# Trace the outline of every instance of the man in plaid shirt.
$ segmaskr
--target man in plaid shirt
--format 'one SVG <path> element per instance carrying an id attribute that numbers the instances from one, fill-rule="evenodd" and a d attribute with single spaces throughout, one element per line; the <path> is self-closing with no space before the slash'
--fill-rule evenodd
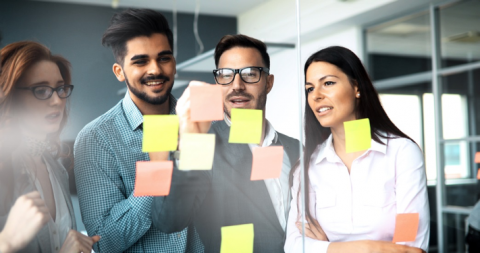
<path id="1" fill-rule="evenodd" d="M 136 161 L 150 161 L 148 153 L 142 153 L 143 115 L 152 114 L 175 114 L 176 99 L 170 95 L 173 85 L 176 68 L 173 53 L 173 35 L 164 16 L 157 12 L 145 9 L 129 9 L 113 16 L 111 23 L 103 37 L 102 44 L 111 47 L 116 60 L 113 71 L 118 80 L 126 83 L 128 91 L 123 99 L 110 110 L 87 125 L 78 135 L 75 145 L 75 173 L 82 218 L 89 235 L 101 235 L 101 241 L 94 246 L 96 252 L 203 252 L 203 247 L 193 227 L 189 227 L 180 232 L 168 234 L 163 233 L 153 227 L 150 214 L 153 197 L 133 197 Z M 168 157 L 167 151 L 164 156 Z"/>

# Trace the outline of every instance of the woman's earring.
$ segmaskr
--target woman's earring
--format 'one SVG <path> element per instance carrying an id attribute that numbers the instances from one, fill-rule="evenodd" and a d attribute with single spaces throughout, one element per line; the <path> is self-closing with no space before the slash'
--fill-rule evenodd
<path id="1" fill-rule="evenodd" d="M 360 98 L 360 93 L 357 93 L 356 96 L 358 98 Z"/>

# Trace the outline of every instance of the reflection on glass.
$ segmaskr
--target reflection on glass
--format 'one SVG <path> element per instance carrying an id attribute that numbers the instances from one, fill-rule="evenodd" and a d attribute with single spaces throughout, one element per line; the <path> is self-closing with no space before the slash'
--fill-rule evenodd
<path id="1" fill-rule="evenodd" d="M 380 80 L 405 75 L 418 73 L 431 70 L 431 52 L 429 14 L 426 12 L 422 12 L 406 17 L 387 22 L 368 28 L 366 32 L 367 40 L 367 49 L 370 73 L 373 80 Z"/>
<path id="2" fill-rule="evenodd" d="M 440 21 L 442 57 L 442 66 L 447 67 L 480 60 L 480 1 L 462 1 L 462 2 L 440 9 Z"/>

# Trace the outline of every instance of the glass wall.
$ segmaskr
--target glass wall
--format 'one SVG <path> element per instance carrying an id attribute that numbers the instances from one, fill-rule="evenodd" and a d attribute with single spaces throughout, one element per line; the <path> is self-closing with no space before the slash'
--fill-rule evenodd
<path id="1" fill-rule="evenodd" d="M 480 1 L 459 1 L 449 5 L 433 5 L 417 12 L 365 28 L 368 67 L 388 115 L 400 129 L 415 140 L 424 151 L 431 213 L 430 252 L 465 252 L 465 218 L 478 200 L 479 192 L 477 185 L 478 164 L 474 162 L 475 153 L 480 150 L 478 133 L 480 89 Z"/>

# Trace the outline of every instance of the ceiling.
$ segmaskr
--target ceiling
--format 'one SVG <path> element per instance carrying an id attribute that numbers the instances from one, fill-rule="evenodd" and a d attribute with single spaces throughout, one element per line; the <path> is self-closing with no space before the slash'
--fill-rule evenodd
<path id="1" fill-rule="evenodd" d="M 368 51 L 373 53 L 392 54 L 410 55 L 417 56 L 431 56 L 431 51 L 430 18 L 428 12 L 423 12 L 372 27 L 367 30 L 367 34 Z M 440 28 L 442 43 L 441 42 L 442 57 L 457 59 L 470 59 L 468 60 L 480 59 L 480 40 L 477 38 L 472 38 L 470 42 L 455 41 L 451 41 L 451 38 L 462 34 L 480 32 L 480 1 L 476 0 L 472 0 L 445 7 L 440 9 Z"/>
<path id="2" fill-rule="evenodd" d="M 193 13 L 195 12 L 196 3 L 200 2 L 200 13 L 204 14 L 226 16 L 236 16 L 260 4 L 261 4 L 270 0 L 195 0 L 33 0 L 36 1 L 42 1 L 55 2 L 79 4 L 91 5 L 110 6 L 110 7 L 117 2 L 119 7 L 147 8 L 159 10 L 172 11 L 175 1 L 178 12 Z"/>

